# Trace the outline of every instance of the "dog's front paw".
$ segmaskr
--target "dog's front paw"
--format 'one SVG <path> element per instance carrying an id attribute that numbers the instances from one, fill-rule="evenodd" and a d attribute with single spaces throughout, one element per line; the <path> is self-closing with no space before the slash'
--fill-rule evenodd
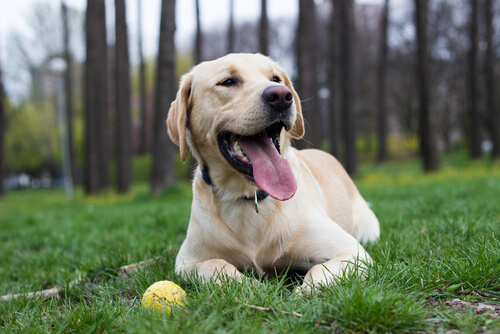
<path id="1" fill-rule="evenodd" d="M 304 282 L 301 286 L 297 287 L 294 291 L 294 293 L 298 294 L 301 297 L 314 296 L 317 289 L 313 282 L 308 282 L 304 281 Z"/>

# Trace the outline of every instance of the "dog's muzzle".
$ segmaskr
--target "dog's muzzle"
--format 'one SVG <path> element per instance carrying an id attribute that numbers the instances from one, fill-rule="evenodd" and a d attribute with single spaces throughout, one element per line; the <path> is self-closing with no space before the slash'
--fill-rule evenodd
<path id="1" fill-rule="evenodd" d="M 275 113 L 281 118 L 285 117 L 293 103 L 293 97 L 292 93 L 286 86 L 280 85 L 274 85 L 268 87 L 263 91 L 262 95 L 262 99 L 266 105 L 270 108 L 271 112 Z"/>

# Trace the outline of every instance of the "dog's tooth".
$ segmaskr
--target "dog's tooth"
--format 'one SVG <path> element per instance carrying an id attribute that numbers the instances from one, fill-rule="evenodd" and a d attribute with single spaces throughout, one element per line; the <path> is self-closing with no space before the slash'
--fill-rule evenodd
<path id="1" fill-rule="evenodd" d="M 243 152 L 240 145 L 239 145 L 238 141 L 235 141 L 233 145 L 233 149 L 236 155 L 241 158 L 241 160 L 248 163 L 250 162 L 249 160 Z"/>
<path id="2" fill-rule="evenodd" d="M 233 145 L 233 147 L 234 151 L 238 153 L 241 152 L 241 148 L 238 142 L 239 141 L 235 141 Z"/>
<path id="3" fill-rule="evenodd" d="M 243 153 L 241 148 L 238 142 L 236 141 L 235 140 L 233 147 L 234 150 L 237 155 L 241 156 Z"/>

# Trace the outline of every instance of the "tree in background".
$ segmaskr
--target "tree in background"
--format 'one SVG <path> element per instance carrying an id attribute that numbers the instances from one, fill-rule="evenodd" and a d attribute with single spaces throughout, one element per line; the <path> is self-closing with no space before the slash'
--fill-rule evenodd
<path id="1" fill-rule="evenodd" d="M 202 35 L 200 17 L 200 6 L 199 1 L 201 0 L 195 0 L 196 16 L 196 33 L 195 37 L 194 58 L 194 62 L 195 64 L 199 64 L 202 60 Z"/>
<path id="2" fill-rule="evenodd" d="M 338 1 L 339 6 L 340 28 L 341 39 L 340 40 L 340 73 L 342 89 L 341 104 L 341 110 L 342 126 L 345 150 L 344 151 L 344 163 L 347 172 L 352 175 L 356 174 L 357 170 L 357 164 L 355 142 L 355 126 L 354 89 L 354 54 L 353 52 L 355 36 L 354 9 L 354 0 L 346 0 L 344 1 Z"/>
<path id="3" fill-rule="evenodd" d="M 131 122 L 130 99 L 130 69 L 128 47 L 128 39 L 126 17 L 126 9 L 125 0 L 115 0 L 115 11 L 116 17 L 115 21 L 116 27 L 115 31 L 116 35 L 116 99 L 116 139 L 117 187 L 118 193 L 124 193 L 128 192 L 132 179 L 132 140 L 131 133 L 132 129 Z"/>
<path id="4" fill-rule="evenodd" d="M 61 0 L 61 8 L 63 32 L 63 45 L 64 49 L 63 56 L 66 62 L 67 67 L 66 67 L 64 83 L 65 83 L 66 118 L 67 124 L 66 124 L 69 146 L 69 155 L 70 161 L 74 162 L 75 160 L 74 148 L 73 121 L 73 70 L 72 65 L 73 65 L 70 47 L 70 38 L 68 8 L 64 0 Z M 75 165 L 73 163 L 71 172 L 72 182 L 74 185 L 75 179 Z"/>
<path id="5" fill-rule="evenodd" d="M 85 93 L 86 91 L 85 112 L 85 189 L 88 194 L 95 194 L 110 186 L 110 173 L 109 169 L 110 159 L 110 148 L 108 100 L 108 73 L 105 10 L 105 0 L 88 0 L 86 16 L 86 40 L 87 48 Z"/>
<path id="6" fill-rule="evenodd" d="M 171 103 L 175 98 L 176 83 L 175 74 L 175 47 L 174 42 L 175 20 L 175 0 L 162 0 L 159 45 L 156 79 L 155 107 L 154 122 L 153 147 L 153 160 L 151 180 L 151 185 L 152 193 L 158 195 L 167 186 L 172 185 L 175 181 L 175 164 L 173 143 L 169 140 L 165 124 L 167 118 L 167 114 Z"/>
<path id="7" fill-rule="evenodd" d="M 338 14 L 339 0 L 335 0 L 332 4 L 330 15 L 328 22 L 328 32 L 327 69 L 328 77 L 327 81 L 328 89 L 330 94 L 329 99 L 328 109 L 330 116 L 330 132 L 328 136 L 330 153 L 339 159 L 340 141 L 340 132 L 339 121 L 340 119 L 335 99 L 337 95 L 337 85 L 336 81 L 337 77 L 337 48 L 338 42 L 337 42 L 339 35 L 337 34 L 339 18 Z"/>
<path id="8" fill-rule="evenodd" d="M 494 48 L 495 46 L 493 40 L 494 30 L 493 0 L 485 0 L 484 8 L 485 12 L 486 38 L 487 49 L 486 52 L 485 71 L 486 83 L 486 103 L 488 111 L 490 137 L 493 144 L 493 148 L 492 157 L 495 159 L 500 159 L 500 111 L 497 109 L 495 89 L 496 91 L 495 72 L 495 59 Z"/>
<path id="9" fill-rule="evenodd" d="M 299 0 L 299 17 L 297 37 L 298 82 L 297 89 L 298 93 L 301 98 L 302 111 L 307 124 L 304 138 L 296 143 L 299 148 L 310 148 L 312 147 L 319 148 L 322 140 L 321 121 L 321 117 L 317 108 L 316 98 L 317 84 L 315 51 L 316 53 L 316 21 L 315 4 L 314 0 Z"/>
<path id="10" fill-rule="evenodd" d="M 4 142 L 6 127 L 5 107 L 6 103 L 5 93 L 4 91 L 2 73 L 2 65 L 0 62 L 0 198 L 4 192 L 3 182 L 4 178 L 4 153 L 5 155 L 4 146 Z"/>
<path id="11" fill-rule="evenodd" d="M 468 124 L 468 135 L 469 153 L 471 158 L 475 159 L 481 157 L 480 138 L 480 127 L 478 105 L 478 86 L 477 88 L 478 66 L 478 0 L 469 0 L 470 6 L 469 38 L 468 71 L 468 115 L 466 124 Z"/>
<path id="12" fill-rule="evenodd" d="M 235 31 L 234 24 L 234 0 L 229 0 L 229 23 L 228 27 L 227 44 L 227 54 L 235 52 L 234 45 L 234 29 Z"/>
<path id="13" fill-rule="evenodd" d="M 384 7 L 381 19 L 380 30 L 380 35 L 379 56 L 377 70 L 377 124 L 378 142 L 377 161 L 381 162 L 386 161 L 388 157 L 386 140 L 388 131 L 387 126 L 387 114 L 386 91 L 386 82 L 387 62 L 388 44 L 387 40 L 388 36 L 389 8 L 389 0 L 385 0 Z"/>
<path id="14" fill-rule="evenodd" d="M 439 159 L 437 149 L 437 142 L 433 123 L 430 112 L 430 66 L 427 31 L 428 27 L 428 0 L 415 0 L 415 21 L 417 37 L 417 65 L 419 92 L 419 101 L 420 105 L 419 114 L 419 126 L 420 152 L 423 163 L 424 170 L 428 172 L 439 169 Z"/>
<path id="15" fill-rule="evenodd" d="M 260 26 L 259 35 L 260 49 L 260 53 L 264 55 L 269 55 L 268 29 L 267 5 L 267 0 L 261 0 L 261 7 Z"/>
<path id="16" fill-rule="evenodd" d="M 146 87 L 145 70 L 145 66 L 143 48 L 142 18 L 142 0 L 137 0 L 137 8 L 138 42 L 139 70 L 139 79 L 140 101 L 140 110 L 141 126 L 139 142 L 139 154 L 145 154 L 149 151 L 148 142 L 148 132 L 147 134 L 148 125 L 147 127 L 148 122 L 146 102 Z"/>

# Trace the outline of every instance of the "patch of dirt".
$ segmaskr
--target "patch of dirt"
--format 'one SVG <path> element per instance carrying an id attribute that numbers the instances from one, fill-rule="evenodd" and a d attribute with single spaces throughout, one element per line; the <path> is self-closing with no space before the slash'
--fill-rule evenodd
<path id="1" fill-rule="evenodd" d="M 488 304 L 481 302 L 468 302 L 458 299 L 452 299 L 454 300 L 444 301 L 443 305 L 458 309 L 472 309 L 478 314 L 486 312 L 491 312 L 490 316 L 495 319 L 500 317 L 500 304 Z"/>
<path id="2" fill-rule="evenodd" d="M 467 302 L 460 299 L 455 299 L 449 300 L 443 302 L 436 300 L 428 300 L 429 304 L 435 307 L 443 307 L 441 306 L 449 307 L 455 309 L 462 310 L 466 310 L 470 309 L 474 310 L 477 314 L 481 314 L 486 312 L 489 313 L 491 318 L 494 319 L 500 318 L 500 304 L 488 304 L 480 301 L 474 302 Z"/>

